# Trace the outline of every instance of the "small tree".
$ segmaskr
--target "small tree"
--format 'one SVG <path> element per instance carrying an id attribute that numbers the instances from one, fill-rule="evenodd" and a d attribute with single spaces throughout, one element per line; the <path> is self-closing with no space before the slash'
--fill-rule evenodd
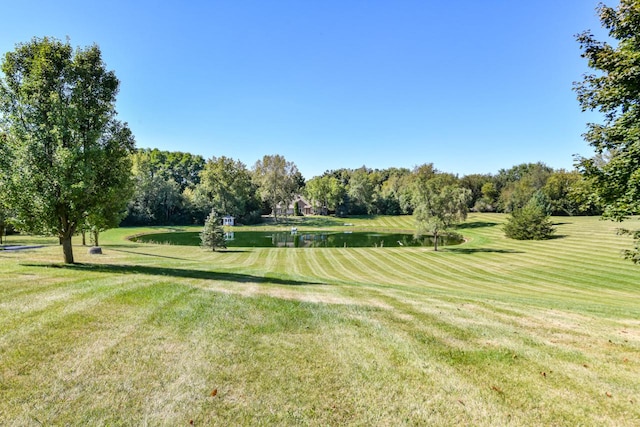
<path id="1" fill-rule="evenodd" d="M 549 239 L 555 231 L 543 204 L 539 202 L 539 198 L 533 197 L 525 206 L 514 210 L 509 217 L 504 227 L 506 237 L 518 240 L 540 240 Z"/>
<path id="2" fill-rule="evenodd" d="M 208 217 L 206 218 L 203 230 L 200 234 L 201 244 L 202 248 L 211 248 L 213 252 L 218 248 L 222 248 L 226 249 L 226 244 L 223 227 L 221 225 L 221 218 L 213 208 Z"/>
<path id="3" fill-rule="evenodd" d="M 422 184 L 417 183 L 414 193 L 414 201 L 415 205 L 414 214 L 417 230 L 415 235 L 430 234 L 434 237 L 434 250 L 438 251 L 438 238 L 447 233 L 452 226 L 466 219 L 468 210 L 467 203 L 471 196 L 471 191 L 466 188 L 462 188 L 448 181 L 454 181 L 453 177 L 444 174 L 428 180 Z"/>

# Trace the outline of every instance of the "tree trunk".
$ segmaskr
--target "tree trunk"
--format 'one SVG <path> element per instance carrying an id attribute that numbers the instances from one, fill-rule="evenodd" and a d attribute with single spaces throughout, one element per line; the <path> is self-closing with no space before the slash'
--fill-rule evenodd
<path id="1" fill-rule="evenodd" d="M 93 233 L 94 246 L 99 246 L 99 231 L 96 229 Z"/>
<path id="2" fill-rule="evenodd" d="M 438 251 L 438 231 L 434 232 L 434 251 Z"/>
<path id="3" fill-rule="evenodd" d="M 66 264 L 73 264 L 74 260 L 72 246 L 72 233 L 66 233 L 66 235 L 61 238 L 63 248 L 64 262 Z"/>
<path id="4" fill-rule="evenodd" d="M 82 242 L 82 246 L 86 246 L 86 234 L 85 229 L 83 229 L 81 230 Z"/>

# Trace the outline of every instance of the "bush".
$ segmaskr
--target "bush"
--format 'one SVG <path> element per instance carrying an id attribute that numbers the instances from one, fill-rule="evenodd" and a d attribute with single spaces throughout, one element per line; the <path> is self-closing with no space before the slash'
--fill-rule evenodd
<path id="1" fill-rule="evenodd" d="M 555 231 L 549 217 L 545 211 L 545 208 L 533 197 L 523 208 L 516 209 L 512 212 L 505 225 L 504 230 L 506 237 L 519 240 L 542 240 L 551 238 Z"/>

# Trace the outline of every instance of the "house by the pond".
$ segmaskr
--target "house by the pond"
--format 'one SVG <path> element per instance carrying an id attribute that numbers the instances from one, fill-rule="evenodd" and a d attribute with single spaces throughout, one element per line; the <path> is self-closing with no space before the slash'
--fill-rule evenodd
<path id="1" fill-rule="evenodd" d="M 235 217 L 228 215 L 224 216 L 223 215 L 222 221 L 223 219 L 223 226 L 234 226 L 235 224 Z"/>
<path id="2" fill-rule="evenodd" d="M 310 215 L 314 213 L 314 208 L 312 204 L 301 195 L 296 195 L 292 201 L 286 207 L 280 202 L 276 207 L 276 215 L 295 215 L 295 207 L 297 202 L 299 212 L 303 215 Z"/>

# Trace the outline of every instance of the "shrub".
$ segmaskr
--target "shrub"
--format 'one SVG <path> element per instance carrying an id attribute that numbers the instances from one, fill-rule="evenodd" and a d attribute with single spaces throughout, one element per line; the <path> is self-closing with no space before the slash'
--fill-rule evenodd
<path id="1" fill-rule="evenodd" d="M 544 206 L 538 202 L 537 198 L 532 198 L 524 207 L 514 210 L 510 215 L 504 227 L 506 237 L 519 240 L 538 240 L 549 239 L 555 231 L 548 215 L 545 210 Z"/>

